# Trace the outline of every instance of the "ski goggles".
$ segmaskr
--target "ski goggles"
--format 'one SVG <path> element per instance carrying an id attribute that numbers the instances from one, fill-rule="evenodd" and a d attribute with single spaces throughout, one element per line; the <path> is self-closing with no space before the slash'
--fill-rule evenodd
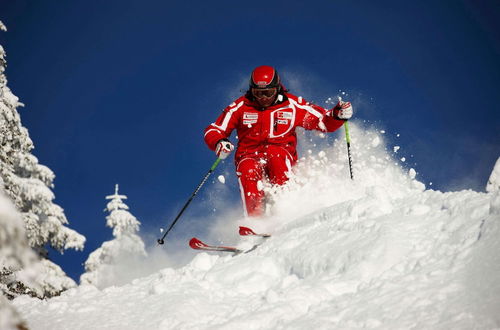
<path id="1" fill-rule="evenodd" d="M 252 95 L 257 98 L 269 98 L 275 96 L 277 92 L 277 88 L 272 88 L 260 89 L 252 88 Z"/>

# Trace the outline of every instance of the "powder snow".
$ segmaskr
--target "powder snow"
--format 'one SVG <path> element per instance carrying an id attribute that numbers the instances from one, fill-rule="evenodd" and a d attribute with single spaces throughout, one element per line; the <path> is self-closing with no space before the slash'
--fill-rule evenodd
<path id="1" fill-rule="evenodd" d="M 15 299 L 14 304 L 31 329 L 324 329 L 494 329 L 500 326 L 500 190 L 494 189 L 487 193 L 471 191 L 444 192 L 428 189 L 419 181 L 417 172 L 394 159 L 379 132 L 352 124 L 351 130 L 355 180 L 350 180 L 344 139 L 338 139 L 330 146 L 325 138 L 313 152 L 300 160 L 290 184 L 280 189 L 264 187 L 273 199 L 266 220 L 249 220 L 221 219 L 217 228 L 224 227 L 235 233 L 239 225 L 248 225 L 257 232 L 269 232 L 273 235 L 250 253 L 233 256 L 226 254 L 192 252 L 193 260 L 179 268 L 166 267 L 160 271 L 122 286 L 113 286 L 100 290 L 89 284 L 65 291 L 61 296 L 42 301 L 24 296 Z M 221 240 L 231 240 L 221 231 Z M 312 147 L 301 141 L 305 150 Z"/>

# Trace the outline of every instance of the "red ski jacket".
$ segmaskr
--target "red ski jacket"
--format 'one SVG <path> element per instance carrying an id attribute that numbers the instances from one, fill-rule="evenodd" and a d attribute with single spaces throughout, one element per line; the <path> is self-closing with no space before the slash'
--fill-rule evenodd
<path id="1" fill-rule="evenodd" d="M 268 145 L 280 146 L 287 150 L 294 162 L 298 159 L 296 150 L 297 140 L 295 127 L 302 127 L 308 130 L 317 130 L 325 132 L 332 132 L 342 126 L 345 121 L 334 119 L 331 111 L 307 102 L 303 98 L 284 92 L 278 96 L 278 103 L 263 109 L 254 101 L 249 98 L 248 94 L 240 97 L 227 107 L 214 123 L 208 126 L 205 130 L 204 138 L 206 143 L 211 150 L 215 150 L 216 144 L 222 139 L 228 138 L 236 128 L 238 143 L 235 158 L 236 164 L 246 156 L 265 152 Z"/>

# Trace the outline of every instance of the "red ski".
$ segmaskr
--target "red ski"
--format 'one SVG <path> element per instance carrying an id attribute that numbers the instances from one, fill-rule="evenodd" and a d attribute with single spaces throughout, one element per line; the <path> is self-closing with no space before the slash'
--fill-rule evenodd
<path id="1" fill-rule="evenodd" d="M 234 247 L 220 246 L 213 245 L 209 245 L 194 237 L 189 241 L 189 243 L 190 247 L 197 250 L 213 251 L 218 252 L 228 252 L 239 253 L 244 252 L 244 251 Z"/>
<path id="2" fill-rule="evenodd" d="M 210 245 L 203 242 L 197 238 L 193 237 L 189 242 L 190 247 L 196 250 L 200 250 L 218 252 L 231 252 L 237 254 L 242 253 L 246 253 L 254 250 L 260 244 L 254 245 L 250 250 L 242 250 L 235 247 L 224 246 L 216 245 Z M 251 229 L 247 227 L 239 226 L 239 234 L 242 236 L 255 236 L 264 238 L 268 238 L 272 235 L 266 234 L 262 234 L 256 233 Z"/>
<path id="3" fill-rule="evenodd" d="M 265 238 L 268 238 L 272 236 L 269 234 L 264 234 L 256 233 L 251 229 L 247 227 L 241 226 L 239 228 L 239 234 L 242 236 L 257 236 Z"/>

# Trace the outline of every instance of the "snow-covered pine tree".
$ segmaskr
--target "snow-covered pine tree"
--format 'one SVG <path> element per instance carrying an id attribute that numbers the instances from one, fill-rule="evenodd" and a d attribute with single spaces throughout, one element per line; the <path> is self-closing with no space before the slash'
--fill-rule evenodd
<path id="1" fill-rule="evenodd" d="M 85 264 L 86 273 L 83 274 L 80 279 L 82 284 L 91 284 L 101 289 L 111 285 L 116 285 L 123 284 L 134 278 L 134 270 L 138 264 L 146 255 L 145 247 L 142 240 L 138 235 L 140 223 L 129 211 L 129 207 L 122 201 L 128 197 L 118 193 L 119 188 L 118 183 L 115 187 L 115 195 L 105 196 L 109 201 L 105 210 L 111 213 L 105 218 L 107 219 L 106 226 L 113 228 L 113 233 L 114 239 L 103 243 L 102 246 L 90 254 Z"/>
<path id="2" fill-rule="evenodd" d="M 66 226 L 68 222 L 62 208 L 53 202 L 55 196 L 51 190 L 55 175 L 49 168 L 38 163 L 38 159 L 30 153 L 34 147 L 27 130 L 22 124 L 17 108 L 23 105 L 7 86 L 7 79 L 4 73 L 6 66 L 6 53 L 0 44 L 0 176 L 3 181 L 3 188 L 22 216 L 29 245 L 43 258 L 41 262 L 37 264 L 39 275 L 35 282 L 42 288 L 42 292 L 38 291 L 39 295 L 46 297 L 56 295 L 68 288 L 76 285 L 59 267 L 47 259 L 48 253 L 46 247 L 50 246 L 61 252 L 70 248 L 81 250 L 85 241 L 85 237 Z M 6 31 L 5 27 L 0 21 L 0 29 Z"/>
<path id="3" fill-rule="evenodd" d="M 3 193 L 1 177 L 0 179 L 0 276 L 1 279 L 0 284 L 0 307 L 0 329 L 21 329 L 25 328 L 24 323 L 21 319 L 16 311 L 8 301 L 4 294 L 9 297 L 13 297 L 7 293 L 13 290 L 11 286 L 19 284 L 16 279 L 12 270 L 26 268 L 32 265 L 37 259 L 35 254 L 29 246 L 27 240 L 21 216 L 8 198 Z M 25 282 L 31 282 L 32 278 L 29 277 L 24 279 Z"/>

